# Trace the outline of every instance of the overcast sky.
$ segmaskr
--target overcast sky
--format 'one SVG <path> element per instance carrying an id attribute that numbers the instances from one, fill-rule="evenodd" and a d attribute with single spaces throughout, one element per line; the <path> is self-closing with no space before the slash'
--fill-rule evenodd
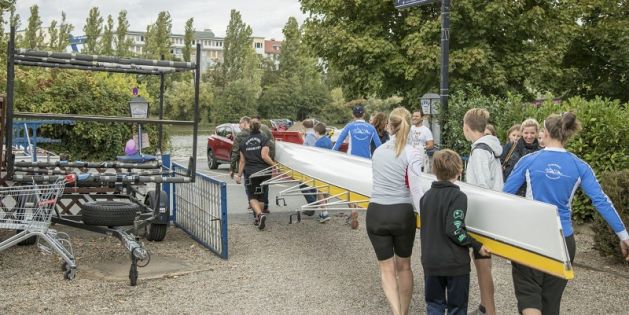
<path id="1" fill-rule="evenodd" d="M 252 26 L 254 36 L 279 39 L 283 38 L 282 29 L 290 16 L 295 16 L 301 25 L 305 17 L 301 12 L 299 0 L 134 0 L 17 0 L 17 12 L 21 15 L 22 29 L 26 26 L 30 12 L 29 7 L 38 4 L 44 27 L 49 25 L 52 19 L 60 20 L 62 11 L 66 11 L 67 19 L 76 27 L 72 35 L 82 35 L 84 23 L 90 8 L 97 6 L 106 22 L 107 15 L 111 14 L 116 24 L 118 12 L 122 10 L 127 10 L 131 29 L 135 31 L 145 31 L 147 25 L 155 21 L 160 11 L 169 11 L 173 22 L 173 33 L 183 34 L 186 20 L 190 17 L 194 17 L 194 26 L 196 30 L 210 29 L 218 36 L 224 37 L 229 18 L 231 8 L 240 11 L 244 22 Z"/>

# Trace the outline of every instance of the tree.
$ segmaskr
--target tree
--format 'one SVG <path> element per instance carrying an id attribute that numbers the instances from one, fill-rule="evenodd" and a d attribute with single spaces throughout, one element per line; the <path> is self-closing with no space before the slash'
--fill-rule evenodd
<path id="1" fill-rule="evenodd" d="M 100 53 L 104 55 L 108 55 L 109 56 L 114 55 L 114 49 L 113 45 L 114 39 L 114 22 L 112 16 L 108 14 L 107 23 L 104 29 L 102 37 L 100 42 L 101 49 Z"/>
<path id="2" fill-rule="evenodd" d="M 227 84 L 216 96 L 215 100 L 212 104 L 209 116 L 210 121 L 217 123 L 236 121 L 243 115 L 248 115 L 252 116 L 257 113 L 256 104 L 257 95 L 258 91 L 255 87 L 250 85 L 246 80 L 241 79 L 236 81 L 228 82 Z"/>
<path id="3" fill-rule="evenodd" d="M 163 11 L 158 14 L 157 19 L 155 23 L 147 27 L 147 32 L 145 38 L 145 47 L 144 54 L 147 59 L 161 59 L 162 55 L 166 60 L 170 60 L 172 55 L 170 51 L 172 22 L 170 15 L 167 11 Z"/>
<path id="4" fill-rule="evenodd" d="M 562 63 L 563 72 L 562 89 L 567 97 L 578 95 L 593 99 L 597 95 L 627 102 L 629 101 L 629 53 L 627 49 L 629 45 L 629 38 L 627 34 L 629 27 L 629 2 L 625 1 L 595 0 L 574 8 L 575 15 L 574 19 L 580 21 Z"/>
<path id="5" fill-rule="evenodd" d="M 57 22 L 56 20 L 52 20 L 48 28 L 49 40 L 48 47 L 52 50 L 56 50 L 56 46 L 58 43 L 59 34 L 59 30 L 57 27 Z"/>
<path id="6" fill-rule="evenodd" d="M 285 76 L 294 75 L 303 68 L 302 61 L 305 57 L 305 50 L 302 46 L 301 37 L 302 34 L 297 21 L 294 17 L 290 17 L 288 21 L 282 30 L 285 38 L 281 47 L 281 53 L 279 57 L 279 71 Z"/>
<path id="7" fill-rule="evenodd" d="M 28 24 L 24 33 L 24 37 L 22 41 L 20 46 L 25 48 L 34 49 L 41 49 L 45 46 L 43 33 L 42 32 L 42 23 L 41 18 L 39 14 L 39 8 L 36 4 L 30 7 L 30 12 L 31 14 L 28 20 Z"/>
<path id="8" fill-rule="evenodd" d="M 404 96 L 409 103 L 418 103 L 418 98 L 426 92 L 438 90 L 440 62 L 440 4 L 427 5 L 399 11 L 394 8 L 392 1 L 369 0 L 357 1 L 335 0 L 326 1 L 302 0 L 302 9 L 310 16 L 305 23 L 305 38 L 316 54 L 324 60 L 326 67 L 338 73 L 344 92 L 351 98 L 375 95 L 385 98 L 394 95 Z M 501 0 L 490 1 L 458 0 L 451 3 L 450 59 L 450 84 L 452 91 L 469 84 L 479 86 L 483 92 L 503 95 L 510 91 L 517 91 L 531 96 L 535 91 L 544 91 L 555 88 L 555 82 L 561 73 L 559 63 L 565 50 L 575 23 L 570 18 L 567 1 L 523 1 Z"/>
<path id="9" fill-rule="evenodd" d="M 67 23 L 66 18 L 66 13 L 62 11 L 62 17 L 61 22 L 59 26 L 58 39 L 54 46 L 52 44 L 51 47 L 54 47 L 53 50 L 60 51 L 64 51 L 67 46 L 68 46 L 69 42 L 69 38 L 70 34 L 75 27 L 71 24 Z"/>
<path id="10" fill-rule="evenodd" d="M 330 124 L 344 124 L 351 120 L 352 118 L 351 112 L 346 104 L 345 98 L 343 92 L 341 88 L 335 88 L 330 91 L 330 100 L 322 109 L 318 118 Z"/>
<path id="11" fill-rule="evenodd" d="M 259 68 L 259 64 L 255 64 L 257 59 L 253 45 L 252 31 L 251 27 L 243 22 L 239 11 L 231 10 L 230 21 L 228 25 L 224 42 L 224 60 L 222 66 L 222 71 L 225 82 L 232 82 L 241 79 L 245 79 L 255 81 L 254 76 L 256 75 L 250 71 L 255 68 Z"/>
<path id="12" fill-rule="evenodd" d="M 135 76 L 123 75 L 100 72 L 50 71 L 32 68 L 26 71 L 16 72 L 16 80 L 21 83 L 15 85 L 15 111 L 66 113 L 95 114 L 114 116 L 128 116 L 129 86 L 139 86 L 141 95 L 152 101 L 151 96 L 147 93 L 144 85 L 137 82 Z M 100 161 L 112 159 L 121 154 L 123 145 L 132 135 L 130 124 L 118 123 L 77 122 L 72 126 L 60 126 L 42 130 L 42 136 L 51 138 L 62 139 L 62 143 L 48 146 L 52 151 L 69 154 L 71 158 L 89 161 Z M 156 143 L 156 133 L 154 126 L 146 126 L 142 129 L 150 134 L 152 144 Z"/>
<path id="13" fill-rule="evenodd" d="M 318 114 L 325 105 L 329 103 L 329 93 L 322 79 L 316 64 L 316 59 L 310 56 L 307 46 L 302 43 L 302 31 L 294 17 L 290 17 L 283 30 L 285 39 L 282 45 L 282 49 L 279 60 L 278 80 L 266 86 L 259 100 L 259 110 L 262 115 L 288 117 L 292 119 L 302 120 L 310 116 Z"/>
<path id="14" fill-rule="evenodd" d="M 224 41 L 224 62 L 211 69 L 210 75 L 212 83 L 215 89 L 216 99 L 215 103 L 210 114 L 210 120 L 216 122 L 225 121 L 222 119 L 235 119 L 244 113 L 252 114 L 257 111 L 257 100 L 261 91 L 261 71 L 260 67 L 261 61 L 254 51 L 251 27 L 244 23 L 238 11 L 232 10 Z"/>
<path id="15" fill-rule="evenodd" d="M 16 13 L 16 10 L 15 5 L 11 5 L 10 10 L 10 14 L 9 21 L 10 27 L 15 27 L 16 29 L 20 27 L 21 24 L 20 19 L 20 15 Z"/>
<path id="16" fill-rule="evenodd" d="M 92 7 L 89 12 L 85 25 L 83 29 L 86 37 L 86 40 L 84 45 L 83 52 L 90 54 L 97 54 L 100 52 L 100 48 L 98 44 L 99 37 L 101 36 L 103 25 L 103 19 L 100 15 L 98 7 Z"/>
<path id="17" fill-rule="evenodd" d="M 184 61 L 190 62 L 191 58 L 192 42 L 194 38 L 194 33 L 195 31 L 193 27 L 193 18 L 191 18 L 186 21 L 184 39 L 183 55 Z"/>
<path id="18" fill-rule="evenodd" d="M 179 81 L 177 82 L 173 82 L 172 86 L 165 94 L 165 112 L 170 114 L 168 118 L 182 120 L 193 120 L 194 98 L 194 86 L 192 81 Z M 207 117 L 209 109 L 213 101 L 213 94 L 211 84 L 203 81 L 200 85 L 199 98 L 199 103 L 200 117 Z"/>
<path id="19" fill-rule="evenodd" d="M 129 50 L 132 44 L 132 40 L 127 38 L 128 30 L 130 25 L 127 19 L 127 11 L 123 10 L 119 12 L 118 19 L 118 24 L 115 37 L 116 55 L 123 57 L 128 56 L 132 53 Z"/>

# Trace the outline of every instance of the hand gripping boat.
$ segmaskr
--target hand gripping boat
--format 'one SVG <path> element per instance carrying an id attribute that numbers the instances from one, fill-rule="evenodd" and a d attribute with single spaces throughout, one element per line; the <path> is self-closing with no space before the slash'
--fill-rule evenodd
<path id="1" fill-rule="evenodd" d="M 468 198 L 468 212 L 465 224 L 472 235 L 490 249 L 493 254 L 564 279 L 572 279 L 574 275 L 564 238 L 556 206 L 500 192 L 496 192 L 460 182 L 456 182 Z M 278 141 L 276 145 L 276 158 L 277 164 L 272 172 L 273 176 L 266 184 L 271 184 L 292 182 L 296 185 L 279 193 L 277 199 L 287 195 L 306 193 L 311 188 L 302 186 L 305 184 L 329 195 L 325 202 L 319 201 L 303 206 L 302 210 L 311 210 L 324 208 L 328 210 L 349 209 L 336 207 L 350 203 L 366 209 L 372 190 L 372 169 L 371 160 L 323 149 Z M 433 175 L 422 174 L 422 186 L 425 192 L 436 179 Z"/>

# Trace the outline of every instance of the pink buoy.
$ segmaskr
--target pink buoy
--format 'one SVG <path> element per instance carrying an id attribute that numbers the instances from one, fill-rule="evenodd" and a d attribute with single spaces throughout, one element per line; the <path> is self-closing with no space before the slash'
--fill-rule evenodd
<path id="1" fill-rule="evenodd" d="M 125 146 L 124 151 L 126 155 L 135 155 L 138 151 L 136 143 L 133 139 L 129 139 L 131 140 L 128 140 Z"/>

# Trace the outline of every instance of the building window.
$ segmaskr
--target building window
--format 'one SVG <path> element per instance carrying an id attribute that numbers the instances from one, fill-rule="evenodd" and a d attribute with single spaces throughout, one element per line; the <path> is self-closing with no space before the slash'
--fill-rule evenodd
<path id="1" fill-rule="evenodd" d="M 143 42 L 144 42 L 144 36 L 140 36 L 140 41 Z"/>
<path id="2" fill-rule="evenodd" d="M 261 49 L 262 47 L 262 43 L 255 43 L 255 48 L 257 49 Z"/>

